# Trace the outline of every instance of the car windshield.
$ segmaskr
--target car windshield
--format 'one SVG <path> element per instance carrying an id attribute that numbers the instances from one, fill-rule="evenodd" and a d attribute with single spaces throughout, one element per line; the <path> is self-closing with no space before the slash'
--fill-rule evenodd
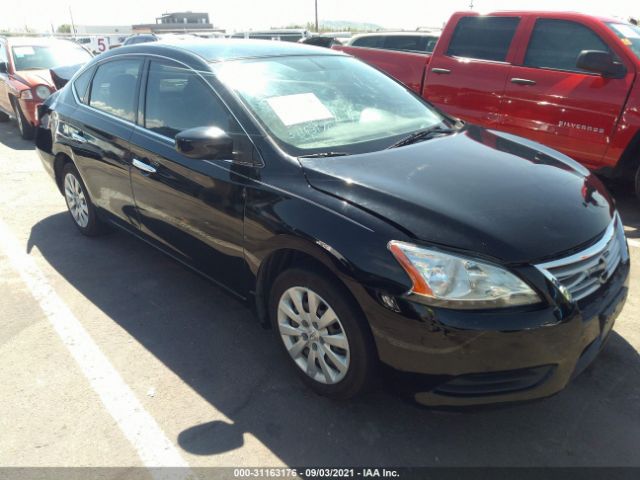
<path id="1" fill-rule="evenodd" d="M 323 152 L 362 153 L 384 149 L 409 133 L 442 124 L 446 120 L 442 115 L 398 83 L 375 69 L 351 57 L 332 55 L 276 57 L 252 60 L 221 62 L 213 67 L 216 75 L 229 88 L 236 92 L 243 102 L 288 154 L 297 156 Z"/>
<path id="2" fill-rule="evenodd" d="M 626 45 L 631 49 L 636 56 L 640 59 L 640 27 L 631 24 L 615 23 L 609 23 L 608 25 L 621 40 Z"/>
<path id="3" fill-rule="evenodd" d="M 12 52 L 15 69 L 19 71 L 24 70 L 47 69 L 53 68 L 59 66 L 79 64 L 89 61 L 92 57 L 86 50 L 79 46 L 70 43 L 62 42 L 58 44 L 46 45 L 22 45 L 12 47 Z"/>

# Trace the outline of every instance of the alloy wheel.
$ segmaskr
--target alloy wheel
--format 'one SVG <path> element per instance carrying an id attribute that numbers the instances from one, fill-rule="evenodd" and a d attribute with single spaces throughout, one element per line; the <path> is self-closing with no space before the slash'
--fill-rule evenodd
<path id="1" fill-rule="evenodd" d="M 70 212 L 75 222 L 82 228 L 86 228 L 89 222 L 89 212 L 87 202 L 79 180 L 71 173 L 67 173 L 65 177 L 64 186 L 65 198 Z"/>
<path id="2" fill-rule="evenodd" d="M 283 293 L 279 301 L 277 315 L 279 332 L 286 348 L 296 365 L 312 379 L 325 384 L 335 384 L 341 381 L 348 372 L 350 359 L 349 343 L 343 326 L 333 309 L 322 297 L 308 288 L 295 286 L 290 288 Z"/>

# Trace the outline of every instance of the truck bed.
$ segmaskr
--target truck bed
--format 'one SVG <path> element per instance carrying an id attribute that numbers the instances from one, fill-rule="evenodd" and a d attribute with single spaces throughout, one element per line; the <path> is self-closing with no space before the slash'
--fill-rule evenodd
<path id="1" fill-rule="evenodd" d="M 403 83 L 418 94 L 422 93 L 424 79 L 427 66 L 431 58 L 431 54 L 379 49 L 373 48 L 353 47 L 336 45 L 331 48 L 342 51 L 360 59 L 369 64 L 387 73 Z"/>

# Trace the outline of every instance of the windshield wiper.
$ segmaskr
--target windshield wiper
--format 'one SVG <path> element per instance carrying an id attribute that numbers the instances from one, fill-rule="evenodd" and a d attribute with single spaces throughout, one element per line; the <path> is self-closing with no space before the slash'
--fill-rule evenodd
<path id="1" fill-rule="evenodd" d="M 347 156 L 352 154 L 345 152 L 333 152 L 329 151 L 331 152 L 322 152 L 304 155 L 298 156 L 298 158 L 324 158 L 328 157 Z"/>
<path id="2" fill-rule="evenodd" d="M 438 135 L 446 135 L 454 133 L 459 130 L 447 127 L 438 126 L 436 127 L 432 127 L 422 130 L 413 133 L 388 147 L 389 148 L 395 148 L 415 143 L 419 141 L 427 140 L 432 137 Z"/>

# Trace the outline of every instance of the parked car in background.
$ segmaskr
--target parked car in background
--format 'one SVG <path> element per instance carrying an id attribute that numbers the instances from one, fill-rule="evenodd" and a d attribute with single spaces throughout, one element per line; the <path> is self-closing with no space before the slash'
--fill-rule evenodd
<path id="1" fill-rule="evenodd" d="M 640 68 L 640 27 L 618 20 L 573 13 L 543 12 L 500 12 L 487 15 L 466 12 L 455 14 L 447 24 L 432 56 L 335 46 L 388 72 L 435 105 L 452 115 L 474 123 L 527 137 L 563 152 L 604 177 L 619 179 L 632 183 L 640 197 L 640 83 L 637 79 Z"/>
<path id="2" fill-rule="evenodd" d="M 425 53 L 432 53 L 439 38 L 440 32 L 428 32 L 418 31 L 412 32 L 402 31 L 400 32 L 382 32 L 359 34 L 352 37 L 344 44 L 351 47 L 373 48 L 378 49 Z"/>
<path id="3" fill-rule="evenodd" d="M 326 48 L 330 48 L 334 45 L 341 45 L 346 42 L 354 35 L 350 32 L 326 32 L 319 34 L 312 34 L 312 36 L 306 38 L 302 38 L 299 42 L 304 44 L 318 46 Z"/>
<path id="4" fill-rule="evenodd" d="M 292 42 L 298 42 L 303 39 L 309 38 L 313 35 L 308 30 L 300 29 L 271 29 L 273 30 L 239 32 L 229 35 L 229 38 L 240 39 L 238 38 L 251 39 L 273 40 Z"/>
<path id="5" fill-rule="evenodd" d="M 83 235 L 97 235 L 108 225 L 118 226 L 152 244 L 254 306 L 260 320 L 271 325 L 291 367 L 313 391 L 335 398 L 349 398 L 367 389 L 381 363 L 395 373 L 417 401 L 430 405 L 466 405 L 526 400 L 553 395 L 589 365 L 602 349 L 628 294 L 629 254 L 622 224 L 611 197 L 595 175 L 559 152 L 520 137 L 463 124 L 443 114 L 394 79 L 356 59 L 335 51 L 291 43 L 228 40 L 134 45 L 101 54 L 41 107 L 41 123 L 36 144 L 45 168 L 65 198 L 72 221 Z"/>
<path id="6" fill-rule="evenodd" d="M 192 34 L 175 34 L 171 33 L 163 34 L 145 33 L 143 34 L 135 34 L 128 37 L 124 40 L 122 46 L 133 45 L 143 43 L 162 41 L 166 41 L 167 40 L 171 41 L 192 40 L 197 37 Z"/>
<path id="7" fill-rule="evenodd" d="M 74 65 L 83 64 L 91 60 L 92 54 L 83 47 L 71 41 L 50 38 L 28 37 L 0 37 L 0 121 L 8 121 L 10 114 L 16 117 L 21 135 L 25 139 L 32 139 L 35 133 L 36 117 L 36 107 L 52 94 L 55 88 L 50 72 L 51 68 L 67 65 Z"/>
<path id="8" fill-rule="evenodd" d="M 335 45 L 341 45 L 342 43 L 337 38 L 329 36 L 321 35 L 316 35 L 311 37 L 299 40 L 299 42 L 307 45 L 320 46 L 318 47 L 330 48 Z"/>

